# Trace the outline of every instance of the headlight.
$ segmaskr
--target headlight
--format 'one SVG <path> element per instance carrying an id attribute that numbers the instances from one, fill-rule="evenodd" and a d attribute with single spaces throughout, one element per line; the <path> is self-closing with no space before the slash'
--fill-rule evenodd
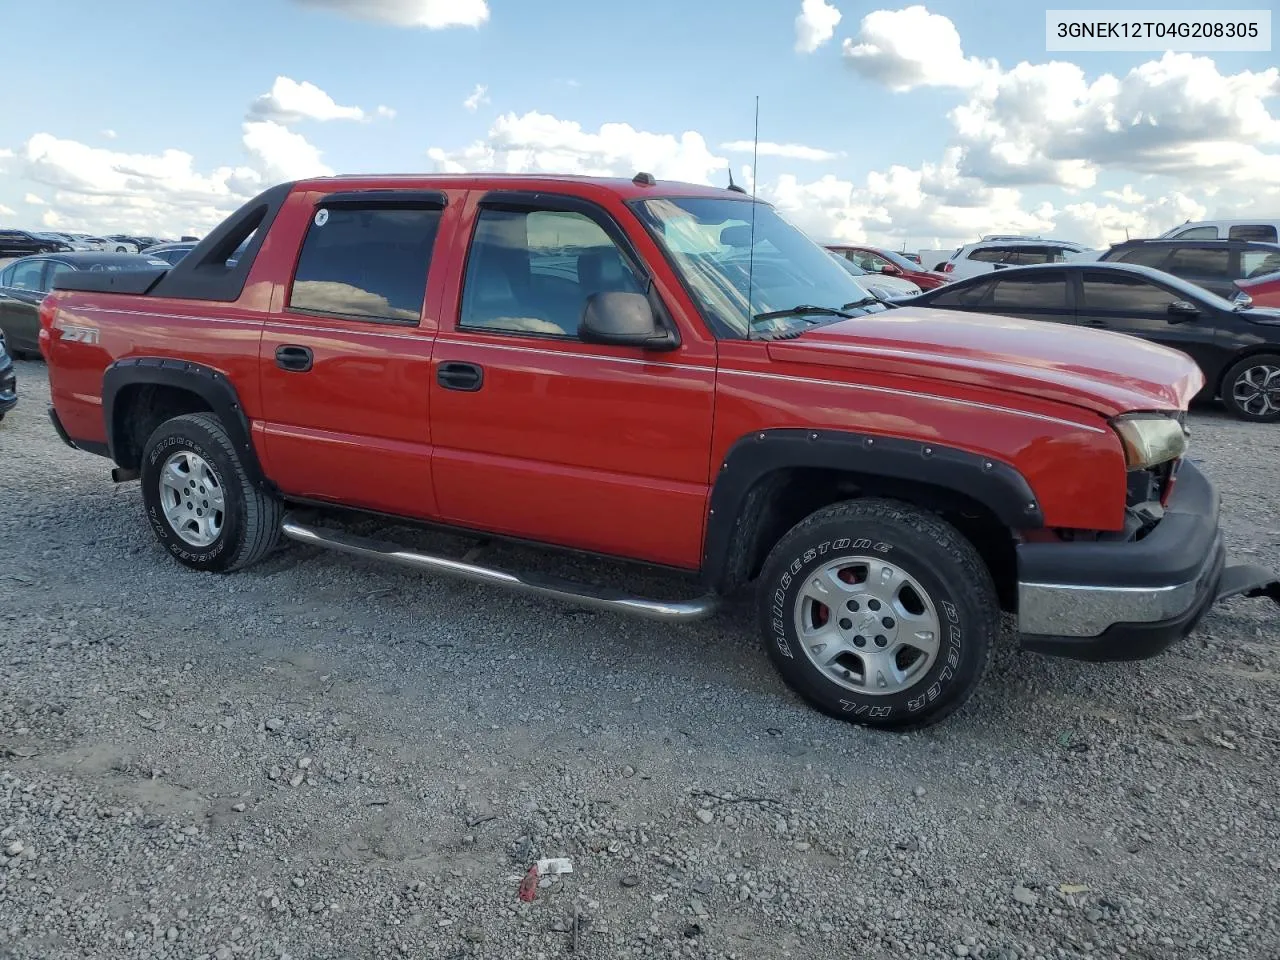
<path id="1" fill-rule="evenodd" d="M 1120 438 L 1129 470 L 1144 469 L 1164 463 L 1182 456 L 1187 449 L 1187 435 L 1182 424 L 1175 418 L 1158 414 L 1136 414 L 1111 420 L 1111 425 Z"/>

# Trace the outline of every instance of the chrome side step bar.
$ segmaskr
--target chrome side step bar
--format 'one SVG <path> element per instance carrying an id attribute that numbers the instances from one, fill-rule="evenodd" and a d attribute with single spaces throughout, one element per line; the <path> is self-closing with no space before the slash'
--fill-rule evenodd
<path id="1" fill-rule="evenodd" d="M 612 590 L 545 576 L 522 575 L 404 548 L 388 542 L 369 539 L 328 528 L 310 527 L 299 522 L 291 515 L 285 516 L 282 526 L 284 536 L 299 543 L 326 548 L 366 559 L 385 561 L 427 572 L 444 574 L 487 585 L 500 586 L 510 590 L 565 602 L 580 606 L 665 622 L 686 622 L 704 619 L 714 614 L 719 606 L 719 598 L 709 594 L 690 601 L 674 602 L 647 599 Z"/>

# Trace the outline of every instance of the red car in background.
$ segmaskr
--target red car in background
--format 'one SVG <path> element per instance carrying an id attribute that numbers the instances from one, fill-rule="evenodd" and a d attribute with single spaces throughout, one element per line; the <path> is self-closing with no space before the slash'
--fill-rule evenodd
<path id="1" fill-rule="evenodd" d="M 950 278 L 943 273 L 927 270 L 918 262 L 913 262 L 900 253 L 885 249 L 867 246 L 828 245 L 827 249 L 847 259 L 869 273 L 902 278 L 916 284 L 924 292 L 949 282 Z"/>
<path id="2" fill-rule="evenodd" d="M 1260 307 L 1273 307 L 1280 308 L 1280 271 L 1258 277 L 1236 280 L 1235 284 L 1241 291 L 1252 299 L 1252 305 Z"/>

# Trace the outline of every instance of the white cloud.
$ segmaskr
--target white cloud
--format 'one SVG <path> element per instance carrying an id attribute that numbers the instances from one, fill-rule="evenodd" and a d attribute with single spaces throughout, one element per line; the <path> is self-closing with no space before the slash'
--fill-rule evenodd
<path id="1" fill-rule="evenodd" d="M 23 197 L 23 202 L 29 205 L 41 206 L 46 204 L 46 201 L 34 193 L 29 192 Z"/>
<path id="2" fill-rule="evenodd" d="M 1145 202 L 1145 196 L 1135 191 L 1129 184 L 1125 184 L 1120 191 L 1106 190 L 1102 192 L 1102 196 L 1116 201 L 1130 205 L 1139 205 Z"/>
<path id="3" fill-rule="evenodd" d="M 1223 75 L 1210 58 L 1170 53 L 1142 64 L 1121 77 L 1105 74 L 1091 81 L 1080 67 L 1069 63 L 1020 64 L 1004 73 L 950 114 L 960 141 L 967 146 L 966 171 L 992 182 L 1052 184 L 1075 188 L 1092 186 L 1100 169 L 1112 169 L 1173 176 L 1190 181 L 1280 186 L 1280 157 L 1262 149 L 1280 142 L 1280 120 L 1269 113 L 1265 100 L 1280 95 L 1280 69 Z"/>
<path id="4" fill-rule="evenodd" d="M 359 121 L 365 119 L 365 111 L 356 106 L 342 106 L 336 103 L 329 94 L 308 81 L 299 82 L 285 76 L 277 76 L 270 91 L 258 97 L 249 108 L 250 119 L 274 122 L 280 124 L 290 124 L 305 120 L 323 121 L 342 120 Z"/>
<path id="5" fill-rule="evenodd" d="M 332 175 L 333 171 L 321 161 L 321 152 L 301 135 L 276 122 L 268 121 L 248 121 L 243 124 L 243 144 L 255 162 L 256 168 L 261 170 L 267 182 L 277 182 L 311 177 Z"/>
<path id="6" fill-rule="evenodd" d="M 490 15 L 486 0 L 294 0 L 300 4 L 319 9 L 326 9 L 358 19 L 383 22 L 403 27 L 422 27 L 433 30 L 459 26 L 478 27 L 488 21 Z"/>
<path id="7" fill-rule="evenodd" d="M 396 118 L 397 112 L 395 109 L 385 105 L 378 105 L 374 112 L 377 117 L 390 120 Z"/>
<path id="8" fill-rule="evenodd" d="M 841 15 L 838 9 L 824 0 L 802 0 L 801 11 L 795 19 L 796 51 L 802 53 L 812 53 L 831 39 L 837 26 L 841 20 Z"/>
<path id="9" fill-rule="evenodd" d="M 117 137 L 117 133 L 112 129 L 105 129 L 101 131 L 102 137 L 109 140 L 115 140 Z"/>
<path id="10" fill-rule="evenodd" d="M 830 151 L 798 144 L 782 144 L 766 141 L 758 143 L 758 152 L 760 156 L 769 156 L 810 161 L 827 161 L 837 159 L 841 154 Z M 755 147 L 752 141 L 740 140 L 721 144 L 721 149 L 735 153 L 752 153 Z"/>
<path id="11" fill-rule="evenodd" d="M 0 216 L 16 216 L 16 211 L 9 207 L 2 204 L 0 204 Z"/>
<path id="12" fill-rule="evenodd" d="M 1280 203 L 1280 119 L 1268 109 L 1268 101 L 1280 96 L 1280 68 L 1225 74 L 1211 58 L 1172 52 L 1134 67 L 1122 76 L 1104 74 L 1090 78 L 1079 64 L 1063 62 L 1019 63 L 1005 70 L 997 62 L 966 55 L 954 23 L 917 5 L 898 10 L 877 10 L 862 19 L 858 35 L 842 44 L 847 62 L 862 75 L 898 92 L 932 86 L 955 89 L 966 98 L 947 115 L 954 130 L 952 144 L 961 149 L 957 173 L 993 187 L 1049 186 L 1076 193 L 1094 187 L 1103 172 L 1165 177 L 1176 187 L 1216 199 L 1216 209 L 1237 208 L 1251 192 L 1260 192 L 1264 202 Z M 1125 196 L 1126 207 L 1144 205 Z M 1112 216 L 1102 207 L 1096 208 L 1101 218 Z"/>
<path id="13" fill-rule="evenodd" d="M 17 152 L 4 149 L 6 178 L 43 186 L 48 205 L 40 217 L 44 225 L 91 231 L 133 230 L 171 234 L 207 230 L 263 187 L 262 172 L 248 167 L 220 167 L 206 174 L 195 170 L 193 156 L 178 150 L 166 150 L 159 154 L 133 154 L 92 146 L 40 132 L 29 139 Z"/>
<path id="14" fill-rule="evenodd" d="M 855 70 L 899 93 L 923 86 L 970 88 L 980 85 L 998 69 L 995 62 L 964 56 L 958 32 L 950 18 L 929 12 L 923 5 L 914 5 L 897 11 L 879 10 L 864 16 L 856 39 L 844 39 L 842 46 L 844 57 Z"/>
<path id="15" fill-rule="evenodd" d="M 639 131 L 625 123 L 606 123 L 595 132 L 587 132 L 577 123 L 534 111 L 521 115 L 508 113 L 496 118 L 485 138 L 457 151 L 435 147 L 427 152 L 437 169 L 444 172 L 485 171 L 562 173 L 607 176 L 630 176 L 644 170 L 659 178 L 709 183 L 714 175 L 728 168 L 727 160 L 713 154 L 702 136 L 689 130 L 679 136 Z"/>
<path id="16" fill-rule="evenodd" d="M 491 101 L 487 94 L 488 89 L 486 85 L 477 84 L 471 94 L 462 102 L 465 109 L 473 113 L 477 111 L 482 104 L 487 104 Z"/>

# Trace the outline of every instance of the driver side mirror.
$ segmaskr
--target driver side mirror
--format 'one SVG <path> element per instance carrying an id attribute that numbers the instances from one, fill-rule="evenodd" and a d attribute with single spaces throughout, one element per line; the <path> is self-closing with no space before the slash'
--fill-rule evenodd
<path id="1" fill-rule="evenodd" d="M 671 350 L 679 346 L 676 336 L 661 323 L 648 297 L 639 293 L 615 291 L 595 293 L 587 298 L 579 330 L 579 336 L 583 342 L 618 346 L 633 346 L 648 350 Z"/>
<path id="2" fill-rule="evenodd" d="M 1200 315 L 1200 310 L 1194 303 L 1184 300 L 1176 300 L 1168 305 L 1168 322 L 1173 323 L 1187 322 Z"/>

